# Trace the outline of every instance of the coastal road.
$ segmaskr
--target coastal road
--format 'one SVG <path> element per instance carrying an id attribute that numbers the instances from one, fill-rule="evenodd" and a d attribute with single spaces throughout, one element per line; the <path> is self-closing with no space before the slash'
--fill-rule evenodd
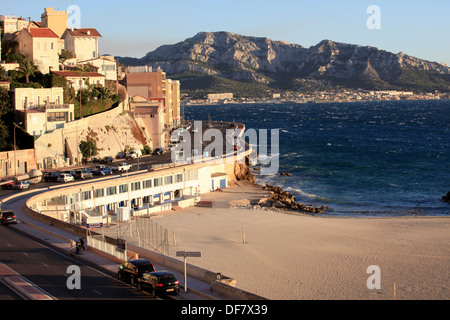
<path id="1" fill-rule="evenodd" d="M 125 300 L 130 299 L 134 300 L 147 299 L 151 299 L 147 294 L 141 293 L 134 288 L 114 278 L 83 264 L 67 255 L 67 256 L 13 231 L 6 226 L 0 226 L 0 260 L 4 269 L 11 269 L 16 273 L 20 275 L 40 288 L 56 299 L 65 300 L 83 299 L 90 300 L 115 299 Z M 68 267 L 74 265 L 80 267 L 80 289 L 69 289 L 67 285 L 68 280 L 72 276 L 72 272 L 68 271 Z M 2 282 L 0 285 L 0 298 L 15 300 L 19 297 L 7 289 Z M 74 283 L 72 280 L 68 283 Z"/>

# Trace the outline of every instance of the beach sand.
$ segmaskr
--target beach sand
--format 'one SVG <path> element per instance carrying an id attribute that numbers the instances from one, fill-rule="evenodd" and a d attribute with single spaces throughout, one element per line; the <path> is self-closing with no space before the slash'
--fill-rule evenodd
<path id="1" fill-rule="evenodd" d="M 202 251 L 202 257 L 189 259 L 189 263 L 237 279 L 236 287 L 270 299 L 286 300 L 309 299 L 360 299 L 364 300 L 411 299 L 449 299 L 450 241 L 450 217 L 440 217 L 346 218 L 321 215 L 290 214 L 285 211 L 241 208 L 230 208 L 229 201 L 263 197 L 267 192 L 261 188 L 248 182 L 236 182 L 222 192 L 212 192 L 202 196 L 202 200 L 212 200 L 214 207 L 193 207 L 177 211 L 163 212 L 151 218 L 168 230 L 171 239 L 170 256 L 175 257 L 176 250 Z M 367 279 L 373 275 L 366 270 L 373 264 L 380 268 L 380 289 L 368 289 Z"/>

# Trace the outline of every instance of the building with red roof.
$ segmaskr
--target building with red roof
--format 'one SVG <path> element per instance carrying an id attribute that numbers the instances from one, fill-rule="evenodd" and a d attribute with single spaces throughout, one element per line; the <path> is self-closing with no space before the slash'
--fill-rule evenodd
<path id="1" fill-rule="evenodd" d="M 64 49 L 71 51 L 78 60 L 86 60 L 99 57 L 98 40 L 101 36 L 99 32 L 94 28 L 78 28 L 80 29 L 73 28 L 69 28 L 65 30 L 61 38 L 64 39 Z"/>
<path id="2" fill-rule="evenodd" d="M 19 53 L 32 60 L 43 74 L 47 74 L 52 70 L 59 70 L 58 42 L 59 38 L 50 28 L 25 28 L 20 30 L 15 38 L 18 44 L 18 49 Z"/>

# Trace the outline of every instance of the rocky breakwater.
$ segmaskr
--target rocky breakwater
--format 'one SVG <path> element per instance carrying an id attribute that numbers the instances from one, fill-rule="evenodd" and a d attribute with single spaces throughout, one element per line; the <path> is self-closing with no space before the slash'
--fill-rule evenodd
<path id="1" fill-rule="evenodd" d="M 291 195 L 289 192 L 285 191 L 279 187 L 265 184 L 266 185 L 261 188 L 271 191 L 271 195 L 267 198 L 263 199 L 259 201 L 258 205 L 262 207 L 276 208 L 282 210 L 286 210 L 303 212 L 311 214 L 321 214 L 325 212 L 328 208 L 324 205 L 320 207 L 316 207 L 312 205 L 307 205 L 300 203 L 296 202 L 295 196 Z"/>

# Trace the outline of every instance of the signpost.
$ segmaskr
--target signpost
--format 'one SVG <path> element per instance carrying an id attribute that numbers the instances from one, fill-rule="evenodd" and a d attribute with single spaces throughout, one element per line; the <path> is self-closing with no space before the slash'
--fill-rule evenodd
<path id="1" fill-rule="evenodd" d="M 187 275 L 186 262 L 186 258 L 189 257 L 201 257 L 201 252 L 189 251 L 177 251 L 176 254 L 176 256 L 180 257 L 184 257 L 184 289 L 186 293 L 187 291 Z"/>
<path id="2" fill-rule="evenodd" d="M 86 228 L 102 228 L 103 226 L 103 217 L 101 216 L 97 216 L 93 217 L 88 217 L 87 219 Z"/>

